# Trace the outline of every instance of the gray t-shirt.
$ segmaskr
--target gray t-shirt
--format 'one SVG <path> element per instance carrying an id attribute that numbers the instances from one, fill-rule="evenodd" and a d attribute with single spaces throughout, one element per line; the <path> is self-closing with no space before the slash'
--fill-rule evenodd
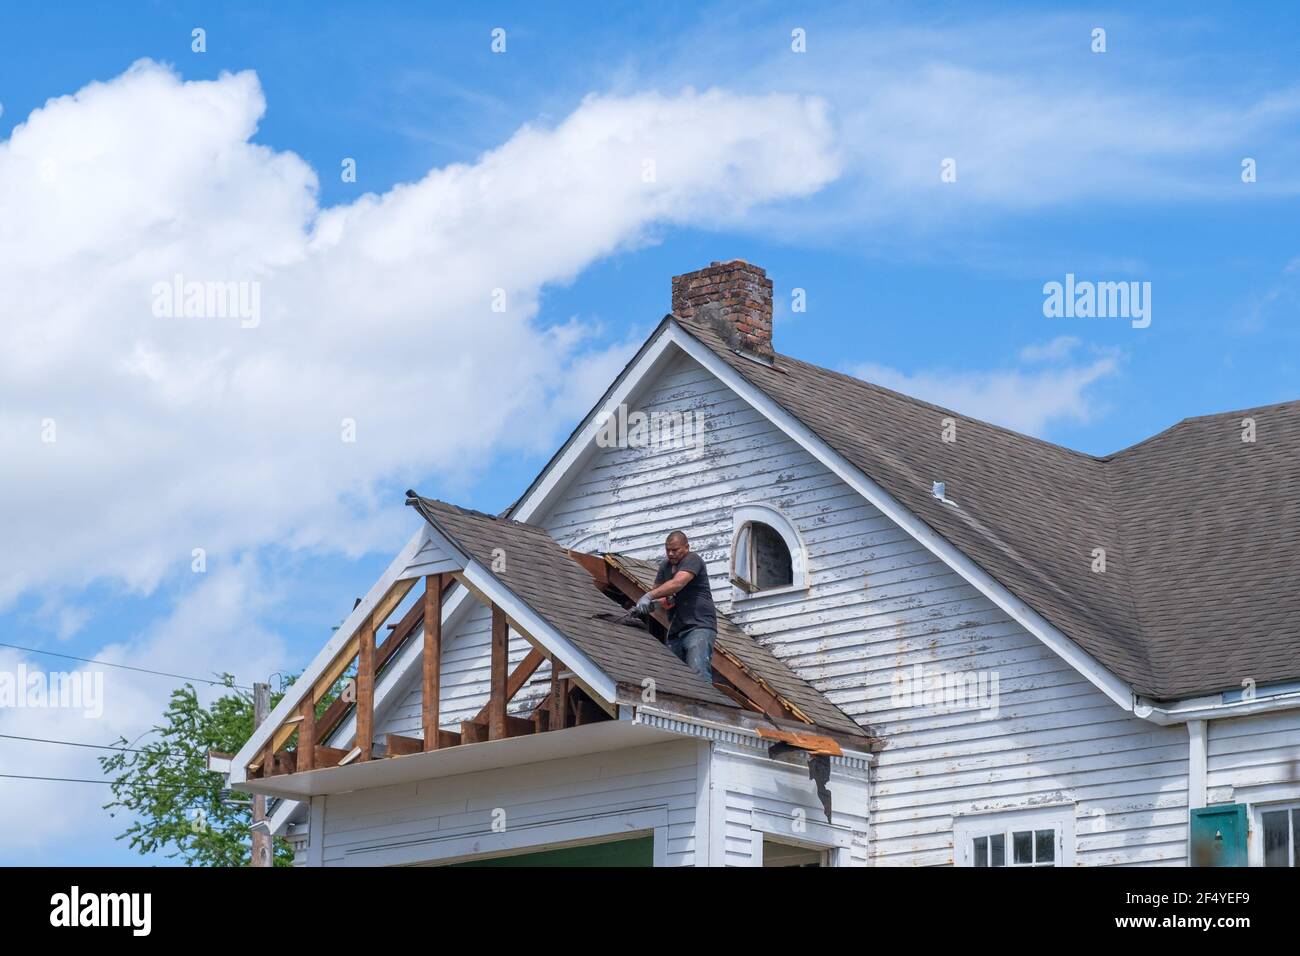
<path id="1" fill-rule="evenodd" d="M 670 612 L 669 636 L 675 635 L 696 627 L 704 627 L 717 631 L 717 620 L 708 577 L 707 567 L 701 558 L 693 552 L 688 552 L 675 567 L 666 558 L 661 564 L 655 580 L 655 587 L 669 580 L 679 571 L 686 571 L 695 575 L 685 587 L 670 598 L 673 603 Z"/>

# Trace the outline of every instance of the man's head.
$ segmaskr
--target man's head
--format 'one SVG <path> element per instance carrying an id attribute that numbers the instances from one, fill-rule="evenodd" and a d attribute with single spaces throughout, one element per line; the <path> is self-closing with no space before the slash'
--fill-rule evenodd
<path id="1" fill-rule="evenodd" d="M 686 536 L 681 530 L 675 530 L 669 534 L 665 542 L 665 549 L 668 560 L 673 564 L 679 563 L 689 551 L 689 544 Z"/>

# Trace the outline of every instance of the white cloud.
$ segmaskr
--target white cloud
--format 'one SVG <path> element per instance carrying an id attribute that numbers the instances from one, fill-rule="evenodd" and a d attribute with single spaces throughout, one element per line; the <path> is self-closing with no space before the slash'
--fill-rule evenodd
<path id="1" fill-rule="evenodd" d="M 793 55 L 787 44 L 773 43 L 773 23 L 751 18 L 689 31 L 644 65 L 668 78 L 716 76 L 718 63 L 727 64 L 745 90 L 815 91 L 832 105 L 847 172 L 827 199 L 813 210 L 788 218 L 778 208 L 762 215 L 807 242 L 855 232 L 877 249 L 909 240 L 911 251 L 952 256 L 945 236 L 995 224 L 1000 217 L 1074 204 L 1092 207 L 1166 202 L 1170 199 L 1241 199 L 1240 157 L 1269 155 L 1275 175 L 1250 186 L 1280 196 L 1300 192 L 1294 124 L 1300 116 L 1300 86 L 1276 87 L 1263 64 L 1258 74 L 1244 68 L 1207 90 L 1198 63 L 1178 41 L 1198 29 L 1183 22 L 1160 23 L 1167 35 L 1154 42 L 1151 18 L 1138 22 L 1115 13 L 1107 17 L 1113 53 L 1092 54 L 1088 14 L 944 15 L 942 22 L 881 10 L 865 28 L 833 9 L 804 17 L 809 52 Z M 1129 42 L 1135 34 L 1142 37 L 1141 74 L 1135 74 Z M 941 181 L 941 161 L 956 160 L 956 182 Z M 992 251 L 968 257 L 987 269 Z"/>
<path id="2" fill-rule="evenodd" d="M 848 373 L 865 380 L 945 407 L 968 416 L 993 423 L 1024 433 L 1042 437 L 1051 425 L 1065 421 L 1088 422 L 1095 412 L 1088 387 L 1118 371 L 1118 359 L 1113 356 L 1104 356 L 1083 364 L 1030 371 L 1011 369 L 974 372 L 938 369 L 907 372 L 876 364 L 862 364 L 851 367 Z M 1039 353 L 1053 352 L 1052 358 L 1064 356 L 1069 350 L 1059 340 L 1037 349 Z"/>
<path id="3" fill-rule="evenodd" d="M 166 614 L 132 642 L 102 647 L 90 656 L 99 661 L 201 678 L 212 678 L 235 665 L 241 682 L 262 679 L 286 657 L 280 638 L 258 621 L 278 596 L 267 590 L 263 572 L 250 560 L 209 573 Z M 0 647 L 0 674 L 17 675 L 24 666 L 27 674 L 75 673 L 102 681 L 102 698 L 95 708 L 0 708 L 0 734 L 103 745 L 113 744 L 120 735 L 133 742 L 158 723 L 171 690 L 182 681 L 123 669 L 42 656 L 32 656 Z M 100 809 L 112 796 L 104 784 L 5 779 L 0 787 L 0 862 L 32 863 L 35 849 L 49 849 L 61 843 L 106 847 L 126 825 L 121 814 L 114 818 Z M 4 772 L 35 776 L 103 780 L 97 757 L 109 751 L 6 738 L 3 742 Z M 196 684 L 200 700 L 206 702 L 224 691 Z"/>
<path id="4" fill-rule="evenodd" d="M 0 605 L 30 588 L 77 587 L 104 577 L 147 592 L 166 572 L 187 568 L 195 547 L 213 556 L 269 543 L 359 551 L 400 538 L 409 521 L 396 496 L 414 477 L 436 471 L 463 475 L 503 446 L 541 447 L 621 354 L 587 355 L 580 327 L 535 325 L 540 291 L 549 283 L 568 282 L 593 261 L 642 242 L 657 223 L 730 223 L 757 203 L 810 194 L 838 174 L 830 126 L 821 102 L 786 95 L 740 96 L 718 91 L 589 98 L 555 127 L 528 126 L 475 162 L 432 170 L 423 179 L 331 209 L 318 208 L 316 173 L 297 156 L 250 143 L 267 104 L 252 72 L 187 83 L 165 68 L 144 60 L 116 79 L 49 102 L 0 142 L 0 443 L 0 515 L 7 537 L 0 563 Z M 151 310 L 155 287 L 179 274 L 191 281 L 259 283 L 260 320 L 156 317 Z M 343 419 L 356 420 L 356 443 L 341 441 Z M 490 309 L 497 288 L 507 297 L 505 314 Z"/>
<path id="5" fill-rule="evenodd" d="M 1081 339 L 1075 336 L 1061 335 L 1044 344 L 1026 346 L 1020 350 L 1019 355 L 1022 361 L 1032 363 L 1058 361 L 1067 357 L 1081 344 Z"/>

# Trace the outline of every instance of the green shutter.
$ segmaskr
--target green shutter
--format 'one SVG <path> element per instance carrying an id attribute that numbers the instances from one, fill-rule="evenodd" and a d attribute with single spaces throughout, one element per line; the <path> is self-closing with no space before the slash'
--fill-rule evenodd
<path id="1" fill-rule="evenodd" d="M 1247 849 L 1247 825 L 1246 806 L 1242 804 L 1228 804 L 1190 810 L 1190 834 L 1191 866 L 1219 867 L 1248 866 Z"/>

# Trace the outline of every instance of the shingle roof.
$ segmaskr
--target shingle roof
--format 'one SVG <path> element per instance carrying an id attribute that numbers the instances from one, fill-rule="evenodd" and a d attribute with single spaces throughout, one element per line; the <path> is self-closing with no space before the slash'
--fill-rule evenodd
<path id="1" fill-rule="evenodd" d="M 653 678 L 658 692 L 731 708 L 738 706 L 693 671 L 648 632 L 620 624 L 613 619 L 621 610 L 595 587 L 591 577 L 542 528 L 465 509 L 440 501 L 416 496 L 410 503 L 430 522 L 513 593 L 560 632 L 616 683 L 632 686 L 639 693 L 644 679 Z M 493 549 L 501 549 L 505 567 L 494 570 Z"/>
<path id="2" fill-rule="evenodd" d="M 1241 686 L 1247 678 L 1262 684 L 1300 678 L 1300 498 L 1300 401 L 1187 420 L 1140 444 L 1102 459 L 1053 445 L 779 353 L 771 366 L 735 353 L 708 320 L 671 319 L 763 391 L 917 516 L 1142 695 L 1164 700 Z M 1242 442 L 1242 420 L 1256 419 L 1257 441 Z M 957 420 L 956 442 L 942 441 L 945 418 Z M 1095 548 L 1105 548 L 1105 573 L 1092 571 Z M 942 503 L 931 494 L 937 480 L 957 507 Z"/>
<path id="3" fill-rule="evenodd" d="M 752 674 L 760 678 L 781 696 L 792 702 L 818 726 L 836 732 L 858 736 L 868 736 L 867 732 L 810 684 L 797 675 L 768 649 L 748 635 L 722 612 L 718 611 L 718 645 L 737 659 Z M 656 563 L 635 558 L 622 554 L 615 554 L 614 559 L 646 589 L 652 587 L 658 568 Z"/>

